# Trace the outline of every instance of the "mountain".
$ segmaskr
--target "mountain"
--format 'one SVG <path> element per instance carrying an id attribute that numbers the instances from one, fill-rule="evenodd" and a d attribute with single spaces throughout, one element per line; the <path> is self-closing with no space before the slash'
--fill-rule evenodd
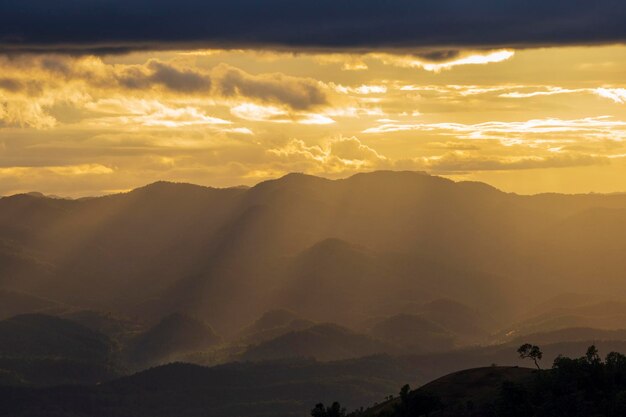
<path id="1" fill-rule="evenodd" d="M 256 320 L 250 325 L 244 328 L 236 337 L 237 342 L 245 344 L 257 344 L 264 341 L 270 340 L 291 332 L 305 329 L 316 324 L 312 321 L 301 318 L 292 311 L 284 309 L 277 310 L 271 310 L 263 314 L 260 318 Z"/>
<path id="2" fill-rule="evenodd" d="M 530 334 L 547 332 L 572 328 L 591 328 L 608 330 L 615 329 L 622 329 L 626 318 L 626 303 L 621 301 L 596 301 L 591 298 L 585 303 L 574 303 L 570 306 L 558 306 L 547 308 L 539 314 L 528 317 L 507 327 L 504 336 L 501 336 L 504 341 Z"/>
<path id="3" fill-rule="evenodd" d="M 437 299 L 425 304 L 416 310 L 422 316 L 429 320 L 438 324 L 459 337 L 471 341 L 484 340 L 488 335 L 490 330 L 496 326 L 497 321 L 493 318 L 475 308 L 471 308 L 466 305 L 450 299 Z"/>
<path id="4" fill-rule="evenodd" d="M 60 317 L 75 322 L 92 330 L 103 334 L 120 345 L 124 345 L 139 334 L 144 329 L 142 324 L 133 321 L 124 317 L 117 316 L 111 313 L 107 313 L 93 310 L 69 310 L 60 315 Z"/>
<path id="5" fill-rule="evenodd" d="M 219 343 L 221 339 L 208 324 L 187 315 L 177 313 L 165 317 L 158 323 L 140 335 L 131 343 L 129 355 L 133 364 L 144 367 L 173 361 L 173 358 L 192 352 L 207 349 Z"/>
<path id="6" fill-rule="evenodd" d="M 626 329 L 616 330 L 608 330 L 579 327 L 575 327 L 530 334 L 522 336 L 511 342 L 513 344 L 522 344 L 529 340 L 536 344 L 542 345 L 547 344 L 551 344 L 567 342 L 592 341 L 598 342 L 603 341 L 626 341 Z"/>
<path id="7" fill-rule="evenodd" d="M 0 286 L 7 287 L 17 284 L 22 285 L 28 283 L 30 279 L 35 278 L 39 280 L 52 278 L 52 265 L 49 264 L 36 253 L 34 253 L 14 242 L 0 238 Z"/>
<path id="8" fill-rule="evenodd" d="M 0 289 L 0 320 L 14 316 L 29 313 L 47 313 L 52 314 L 65 312 L 69 307 L 51 300 L 24 293 Z"/>
<path id="9" fill-rule="evenodd" d="M 370 331 L 371 335 L 381 340 L 403 347 L 407 350 L 415 353 L 436 352 L 451 350 L 455 344 L 455 336 L 437 324 L 419 316 L 406 314 L 398 314 L 382 320 L 374 324 Z"/>
<path id="10" fill-rule="evenodd" d="M 29 314 L 14 317 L 0 321 L 0 374 L 13 383 L 20 385 L 51 385 L 77 383 L 93 383 L 119 376 L 119 370 L 115 364 L 115 346 L 107 337 L 69 320 L 41 314 Z"/>
<path id="11" fill-rule="evenodd" d="M 18 417 L 52 415 L 59 417 L 81 416 L 102 417 L 114 415 L 120 417 L 199 417 L 209 415 L 217 417 L 252 416 L 282 416 L 295 417 L 307 415 L 317 401 L 337 399 L 352 408 L 377 401 L 396 389 L 403 381 L 419 382 L 392 358 L 380 356 L 345 361 L 321 363 L 310 360 L 285 361 L 260 363 L 234 363 L 210 368 L 180 363 L 162 366 L 110 382 L 92 386 L 59 387 L 39 389 L 7 387 L 0 384 L 0 398 L 12 400 L 0 402 L 0 417 Z"/>
<path id="12" fill-rule="evenodd" d="M 361 334 L 359 334 L 334 324 L 319 324 L 300 330 L 291 332 L 251 347 L 242 355 L 240 359 L 258 361 L 291 358 L 314 358 L 321 361 L 329 361 L 355 358 L 383 353 L 392 353 L 398 350 L 394 346 Z"/>
<path id="13" fill-rule="evenodd" d="M 91 359 L 106 360 L 111 353 L 112 346 L 106 337 L 73 322 L 55 317 L 41 314 L 29 314 L 14 317 L 0 321 L 0 354 L 4 356 L 39 356 L 68 357 L 80 359 Z"/>
<path id="14" fill-rule="evenodd" d="M 380 171 L 334 181 L 295 173 L 248 188 L 217 189 L 186 184 L 156 183 L 126 193 L 90 199 L 64 200 L 22 194 L 0 199 L 0 226 L 1 288 L 51 300 L 85 310 L 107 311 L 152 323 L 178 311 L 209 320 L 219 333 L 229 337 L 270 309 L 290 309 L 301 316 L 319 322 L 331 321 L 353 327 L 374 317 L 416 312 L 403 308 L 410 303 L 422 305 L 443 298 L 461 303 L 483 318 L 491 317 L 493 322 L 474 322 L 468 328 L 434 312 L 426 318 L 459 335 L 462 328 L 474 329 L 463 337 L 464 343 L 480 340 L 497 326 L 503 328 L 532 308 L 532 300 L 573 292 L 589 294 L 620 294 L 626 287 L 621 275 L 626 266 L 626 241 L 619 226 L 626 223 L 626 195 L 569 195 L 547 194 L 527 196 L 505 193 L 481 183 L 454 181 L 421 173 Z"/>

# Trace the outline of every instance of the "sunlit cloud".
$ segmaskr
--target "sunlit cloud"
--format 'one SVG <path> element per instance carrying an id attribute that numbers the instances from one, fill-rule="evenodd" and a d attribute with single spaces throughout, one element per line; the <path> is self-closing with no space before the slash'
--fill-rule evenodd
<path id="1" fill-rule="evenodd" d="M 369 68 L 367 64 L 363 61 L 363 56 L 359 55 L 345 54 L 314 54 L 314 58 L 319 64 L 326 65 L 336 64 L 340 65 L 341 70 L 346 71 L 363 71 Z"/>
<path id="2" fill-rule="evenodd" d="M 238 118 L 251 121 L 267 121 L 279 123 L 287 123 L 291 121 L 287 118 L 288 112 L 275 106 L 259 105 L 252 103 L 243 103 L 231 108 L 231 113 Z"/>
<path id="3" fill-rule="evenodd" d="M 372 58 L 377 59 L 385 64 L 395 66 L 407 68 L 418 68 L 433 72 L 438 72 L 451 69 L 458 66 L 469 65 L 481 65 L 502 62 L 512 58 L 516 53 L 512 50 L 498 50 L 486 52 L 464 52 L 457 57 L 439 62 L 435 61 L 430 61 L 424 58 L 407 55 L 375 54 L 370 55 Z"/>
<path id="4" fill-rule="evenodd" d="M 298 123 L 305 125 L 323 125 L 334 124 L 335 120 L 327 116 L 320 114 L 309 113 L 304 115 L 301 119 L 298 120 Z"/>
<path id="5" fill-rule="evenodd" d="M 280 147 L 269 149 L 267 153 L 275 157 L 277 161 L 292 170 L 305 167 L 317 173 L 337 174 L 349 172 L 355 172 L 361 169 L 375 169 L 390 165 L 388 159 L 370 147 L 363 144 L 357 137 L 335 137 L 317 145 L 308 145 L 302 140 L 294 139 Z"/>
<path id="6" fill-rule="evenodd" d="M 115 171 L 112 168 L 98 164 L 80 164 L 82 165 L 64 166 L 25 167 L 14 167 L 0 168 L 0 176 L 11 177 L 18 177 L 32 175 L 42 175 L 49 174 L 63 176 L 101 175 L 111 174 Z"/>
<path id="7" fill-rule="evenodd" d="M 368 95 L 371 94 L 383 94 L 387 92 L 387 87 L 383 85 L 361 85 L 357 87 L 351 87 L 340 85 L 335 86 L 335 90 L 340 93 L 347 94 L 351 93 L 352 94 Z"/>
<path id="8" fill-rule="evenodd" d="M 595 90 L 595 93 L 602 97 L 609 99 L 617 103 L 622 104 L 626 104 L 626 89 L 622 88 L 616 88 L 612 89 L 608 88 L 599 88 Z"/>
<path id="9" fill-rule="evenodd" d="M 524 92 L 516 91 L 500 94 L 499 97 L 510 98 L 528 98 L 544 96 L 550 96 L 568 94 L 593 94 L 610 100 L 618 104 L 622 104 L 626 103 L 626 89 L 622 88 L 589 88 L 569 89 L 558 87 L 547 86 L 542 88 L 534 88 L 537 90 Z"/>
<path id="10" fill-rule="evenodd" d="M 440 174 L 454 174 L 470 172 L 522 170 L 534 169 L 557 168 L 597 165 L 604 165 L 609 163 L 609 157 L 570 153 L 544 156 L 527 155 L 523 156 L 486 156 L 468 153 L 463 151 L 455 151 L 438 156 L 426 157 L 400 161 L 396 164 L 405 167 L 417 168 Z"/>
<path id="11" fill-rule="evenodd" d="M 434 94 L 451 99 L 462 97 L 483 96 L 492 96 L 509 99 L 526 99 L 565 95 L 593 95 L 608 99 L 618 104 L 622 104 L 626 103 L 626 88 L 620 88 L 603 87 L 593 88 L 567 88 L 559 86 L 543 85 L 496 85 L 492 86 L 462 85 L 420 85 L 411 84 L 395 86 L 399 91 Z"/>
<path id="12" fill-rule="evenodd" d="M 207 115 L 196 108 L 190 107 L 180 107 L 178 108 L 170 107 L 156 100 L 109 99 L 103 99 L 96 102 L 87 104 L 86 108 L 95 112 L 106 113 L 114 115 L 110 117 L 97 119 L 96 124 L 101 125 L 141 125 L 149 127 L 158 126 L 170 128 L 198 125 L 229 125 L 233 123 L 230 121 Z"/>
<path id="13" fill-rule="evenodd" d="M 288 110 L 279 108 L 275 106 L 259 105 L 252 103 L 243 103 L 231 108 L 232 115 L 245 120 L 259 122 L 286 123 L 296 123 L 306 125 L 322 125 L 335 123 L 335 120 L 323 114 L 304 112 L 289 112 Z"/>
<path id="14" fill-rule="evenodd" d="M 362 117 L 380 117 L 386 114 L 380 107 L 358 106 L 348 106 L 346 107 L 334 107 L 324 110 L 324 114 L 330 117 L 359 118 Z"/>
<path id="15" fill-rule="evenodd" d="M 26 99 L 10 100 L 4 99 L 0 94 L 0 128 L 4 127 L 31 127 L 37 129 L 47 129 L 52 128 L 57 125 L 57 120 L 53 117 L 46 113 L 43 103 Z"/>
<path id="16" fill-rule="evenodd" d="M 363 133 L 372 134 L 386 134 L 398 132 L 416 131 L 431 132 L 435 131 L 445 135 L 451 135 L 465 139 L 488 139 L 497 140 L 507 145 L 564 142 L 571 142 L 575 138 L 584 138 L 588 140 L 600 140 L 607 139 L 621 141 L 626 140 L 626 122 L 614 119 L 609 116 L 601 116 L 570 120 L 565 120 L 553 118 L 543 119 L 536 119 L 520 122 L 509 122 L 495 121 L 473 124 L 451 123 L 384 123 L 364 130 Z"/>
<path id="17" fill-rule="evenodd" d="M 510 98 L 527 98 L 543 96 L 549 96 L 565 94 L 579 93 L 589 91 L 586 89 L 566 89 L 559 87 L 547 87 L 539 91 L 523 92 L 516 91 L 505 93 L 500 94 L 499 97 Z"/>

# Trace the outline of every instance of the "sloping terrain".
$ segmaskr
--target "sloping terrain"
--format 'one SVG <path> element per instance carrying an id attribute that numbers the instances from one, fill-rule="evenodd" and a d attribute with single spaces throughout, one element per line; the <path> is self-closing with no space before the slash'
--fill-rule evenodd
<path id="1" fill-rule="evenodd" d="M 111 416 L 122 417 L 198 417 L 209 415 L 217 417 L 242 416 L 305 416 L 318 400 L 329 401 L 337 399 L 352 408 L 376 401 L 395 389 L 402 381 L 415 379 L 412 375 L 388 357 L 372 357 L 355 360 L 327 363 L 304 361 L 258 363 L 236 363 L 210 368 L 184 364 L 172 364 L 156 368 L 105 384 L 87 387 L 61 387 L 38 390 L 19 388 L 0 387 L 0 398 L 9 398 L 13 401 L 0 401 L 0 416 L 17 417 L 49 415 L 53 409 L 56 417 L 84 416 L 95 417 Z"/>
<path id="2" fill-rule="evenodd" d="M 399 351 L 394 345 L 382 342 L 366 335 L 359 334 L 334 324 L 319 324 L 301 330 L 293 331 L 251 347 L 240 357 L 244 360 L 272 360 L 286 358 L 314 358 L 321 361 L 330 361 L 361 357 L 384 353 L 392 353 Z"/>
<path id="3" fill-rule="evenodd" d="M 180 310 L 210 321 L 220 333 L 230 334 L 272 308 L 289 308 L 312 320 L 355 324 L 372 315 L 391 315 L 405 312 L 393 307 L 413 302 L 425 303 L 442 298 L 451 299 L 505 322 L 526 308 L 537 287 L 545 297 L 567 291 L 599 293 L 610 284 L 615 290 L 624 289 L 621 273 L 626 267 L 623 251 L 626 243 L 618 225 L 626 219 L 626 195 L 556 195 L 521 196 L 504 193 L 483 184 L 456 182 L 415 172 L 376 172 L 333 181 L 295 173 L 251 188 L 216 189 L 185 184 L 157 183 L 127 193 L 98 198 L 66 200 L 30 195 L 19 195 L 0 199 L 0 233 L 4 287 L 86 309 L 112 311 L 153 321 Z"/>
<path id="4" fill-rule="evenodd" d="M 49 385 L 79 383 L 93 383 L 113 378 L 121 373 L 116 363 L 116 353 L 114 344 L 103 334 L 93 331 L 72 321 L 41 314 L 30 314 L 17 316 L 0 321 L 0 372 L 7 383 L 23 385 Z"/>
<path id="5" fill-rule="evenodd" d="M 184 354 L 196 351 L 206 350 L 220 342 L 221 338 L 217 335 L 209 325 L 195 318 L 182 314 L 173 314 L 163 318 L 159 323 L 137 336 L 136 340 L 130 341 L 129 354 L 132 363 L 141 367 L 151 366 L 172 361 Z"/>

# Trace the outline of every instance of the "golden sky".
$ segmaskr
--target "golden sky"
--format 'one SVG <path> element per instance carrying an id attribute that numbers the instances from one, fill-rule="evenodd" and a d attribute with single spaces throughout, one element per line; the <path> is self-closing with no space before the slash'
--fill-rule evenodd
<path id="1" fill-rule="evenodd" d="M 147 52 L 103 56 L 47 54 L 0 55 L 0 195 L 36 190 L 49 194 L 77 197 L 126 190 L 159 180 L 181 181 L 214 186 L 250 185 L 294 171 L 335 178 L 378 169 L 421 170 L 459 180 L 480 180 L 511 192 L 625 192 L 626 182 L 626 46 L 590 46 L 537 49 L 465 51 L 446 60 L 429 61 L 415 56 L 386 53 L 303 53 L 207 50 Z"/>

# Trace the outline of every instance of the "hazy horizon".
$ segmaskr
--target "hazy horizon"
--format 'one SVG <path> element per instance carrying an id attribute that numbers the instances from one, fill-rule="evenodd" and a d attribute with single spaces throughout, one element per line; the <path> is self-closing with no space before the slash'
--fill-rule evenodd
<path id="1" fill-rule="evenodd" d="M 500 191 L 525 196 L 530 196 L 546 194 L 579 195 L 593 194 L 604 195 L 617 195 L 626 194 L 626 190 L 622 191 L 598 192 L 592 190 L 588 191 L 568 192 L 550 191 L 550 190 L 531 193 L 524 193 L 500 188 L 486 181 L 459 179 L 449 176 L 436 174 L 423 171 L 399 170 L 370 170 L 351 174 L 344 176 L 329 176 L 309 174 L 304 172 L 290 172 L 283 175 L 272 178 L 268 178 L 247 184 L 239 184 L 216 186 L 209 183 L 196 183 L 192 182 L 160 179 L 144 184 L 139 184 L 128 189 L 111 191 L 100 194 L 70 195 L 59 195 L 52 192 L 46 192 L 38 189 L 17 191 L 9 194 L 0 195 L 0 198 L 9 197 L 22 194 L 40 194 L 46 197 L 60 198 L 67 199 L 94 198 L 126 193 L 141 188 L 155 184 L 164 183 L 178 184 L 199 186 L 204 188 L 223 189 L 251 188 L 268 181 L 273 181 L 291 175 L 303 175 L 326 179 L 331 181 L 344 180 L 352 177 L 356 175 L 366 174 L 374 174 L 378 172 L 410 172 L 448 179 L 454 182 L 475 182 L 485 184 L 493 187 Z"/>

